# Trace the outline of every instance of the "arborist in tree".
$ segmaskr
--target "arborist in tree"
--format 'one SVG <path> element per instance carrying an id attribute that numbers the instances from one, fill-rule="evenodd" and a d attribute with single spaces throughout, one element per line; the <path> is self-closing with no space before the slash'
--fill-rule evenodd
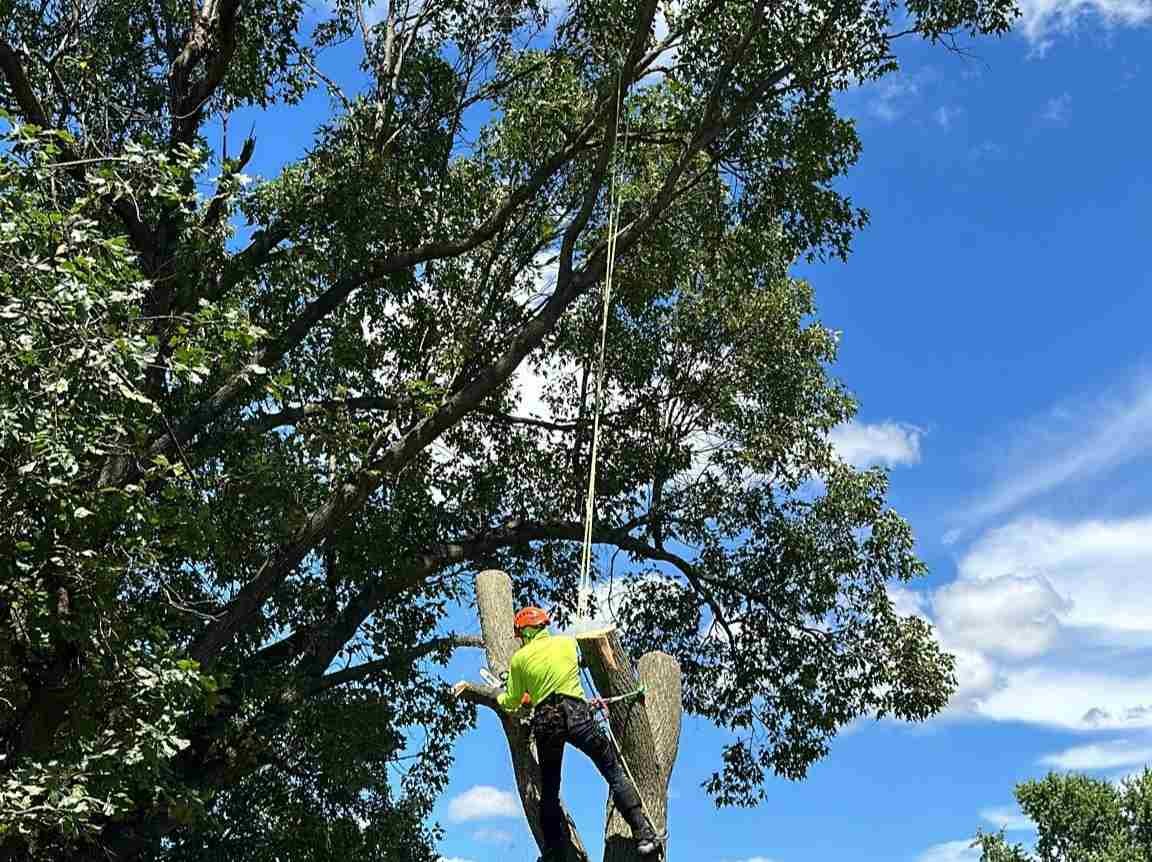
<path id="1" fill-rule="evenodd" d="M 531 724 L 542 774 L 540 813 L 544 845 L 543 862 L 563 859 L 565 835 L 560 796 L 561 772 L 565 743 L 570 743 L 590 758 L 608 783 L 616 806 L 630 827 L 640 855 L 654 854 L 660 843 L 634 784 L 627 774 L 618 752 L 595 718 L 592 707 L 586 699 L 579 675 L 579 654 L 575 637 L 551 635 L 547 627 L 551 619 L 545 610 L 528 606 L 515 614 L 515 634 L 523 646 L 511 658 L 506 692 L 500 696 L 500 706 L 511 713 L 530 702 L 534 707 Z"/>

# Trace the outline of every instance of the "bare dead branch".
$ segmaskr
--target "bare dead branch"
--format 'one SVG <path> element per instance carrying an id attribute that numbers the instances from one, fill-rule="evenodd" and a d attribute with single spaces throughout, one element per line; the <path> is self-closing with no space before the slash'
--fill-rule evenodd
<path id="1" fill-rule="evenodd" d="M 214 228 L 219 224 L 225 213 L 225 206 L 228 195 L 221 191 L 213 197 L 205 213 L 204 223 L 207 228 Z M 253 155 L 256 141 L 254 137 L 250 136 L 244 142 L 241 152 L 234 163 L 229 166 L 231 175 L 241 174 Z"/>

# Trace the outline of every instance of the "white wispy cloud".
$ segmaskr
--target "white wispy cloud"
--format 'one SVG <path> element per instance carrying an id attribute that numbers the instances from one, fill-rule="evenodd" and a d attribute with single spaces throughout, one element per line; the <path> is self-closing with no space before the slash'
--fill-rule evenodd
<path id="1" fill-rule="evenodd" d="M 1022 0 L 1019 4 L 1021 15 L 1015 29 L 1034 46 L 1036 54 L 1043 55 L 1056 36 L 1070 34 L 1086 23 L 1112 27 L 1127 26 L 1131 27 L 1145 25 L 1152 21 L 1152 2 L 1148 0 Z"/>
<path id="2" fill-rule="evenodd" d="M 1152 514 L 1122 519 L 1059 520 L 1030 517 L 1021 518 L 981 535 L 958 561 L 958 579 L 969 584 L 996 582 L 1004 578 L 1041 580 L 1069 604 L 1059 613 L 1064 625 L 1124 633 L 1152 633 L 1152 591 L 1147 590 L 1147 577 L 1152 568 Z M 1048 606 L 1052 613 L 1059 611 L 1054 602 Z"/>
<path id="3" fill-rule="evenodd" d="M 979 862 L 981 855 L 979 850 L 971 847 L 973 839 L 961 839 L 963 840 L 949 841 L 934 845 L 928 848 L 917 857 L 917 862 Z"/>
<path id="4" fill-rule="evenodd" d="M 1152 656 L 1152 595 L 1143 586 L 1152 567 L 1152 516 L 1106 521 L 1021 518 L 979 535 L 957 562 L 957 578 L 934 591 L 895 591 L 892 601 L 902 613 L 917 613 L 934 624 L 942 647 L 956 655 L 959 686 L 950 709 L 974 716 L 1089 731 L 1152 727 L 1152 677 L 1145 671 Z"/>
<path id="5" fill-rule="evenodd" d="M 959 579 L 934 592 L 932 603 L 936 624 L 943 638 L 949 643 L 974 649 L 986 654 L 1020 659 L 1043 655 L 1056 642 L 1061 626 L 1059 616 L 1069 609 L 1070 605 L 1042 575 L 1023 576 L 1008 575 L 987 579 Z"/>
<path id="6" fill-rule="evenodd" d="M 889 466 L 918 463 L 921 457 L 921 439 L 924 431 L 914 426 L 890 421 L 874 424 L 861 423 L 854 420 L 833 429 L 829 435 L 830 440 L 840 458 L 858 468 L 879 464 Z"/>
<path id="7" fill-rule="evenodd" d="M 906 75 L 897 73 L 884 78 L 871 87 L 868 109 L 871 114 L 882 121 L 890 123 L 900 118 L 907 110 L 910 103 L 919 92 L 919 84 L 915 79 Z"/>
<path id="8" fill-rule="evenodd" d="M 513 843 L 514 837 L 512 833 L 506 830 L 490 828 L 483 828 L 472 833 L 472 838 L 477 841 L 485 843 L 490 843 L 504 845 L 509 845 Z"/>
<path id="9" fill-rule="evenodd" d="M 1076 771 L 1085 771 L 1137 766 L 1141 767 L 1152 762 L 1152 741 L 1148 740 L 1141 742 L 1121 739 L 1078 746 L 1041 757 L 1039 763 L 1063 770 Z"/>
<path id="10" fill-rule="evenodd" d="M 962 113 L 964 109 L 954 106 L 941 105 L 934 113 L 934 118 L 938 125 L 945 130 L 949 130 Z"/>
<path id="11" fill-rule="evenodd" d="M 444 857 L 442 856 L 438 858 L 438 862 L 473 862 L 473 860 L 468 859 L 461 857 Z"/>
<path id="12" fill-rule="evenodd" d="M 1035 829 L 1035 824 L 1014 806 L 1004 806 L 984 809 L 980 811 L 980 817 L 998 828 L 1007 831 L 1030 831 Z"/>
<path id="13" fill-rule="evenodd" d="M 1068 118 L 1071 102 L 1071 97 L 1069 93 L 1065 92 L 1057 96 L 1050 98 L 1046 103 L 1041 116 L 1047 122 L 1059 125 L 1064 125 L 1068 122 Z"/>
<path id="14" fill-rule="evenodd" d="M 1078 731 L 1107 730 L 1133 731 L 1152 728 L 1152 675 L 1146 672 L 1125 674 L 1087 671 L 1068 666 L 1054 665 L 1002 669 L 1002 685 L 981 699 L 977 713 L 989 719 L 1027 723 Z"/>
<path id="15" fill-rule="evenodd" d="M 518 797 L 512 793 L 489 785 L 477 785 L 452 799 L 449 803 L 448 818 L 455 822 L 462 822 L 507 817 L 519 817 L 522 811 Z"/>
<path id="16" fill-rule="evenodd" d="M 1100 476 L 1118 467 L 1152 453 L 1152 374 L 1140 373 L 1133 382 L 1098 396 L 1083 397 L 1056 406 L 1037 419 L 1027 423 L 1016 441 L 1005 446 L 1004 477 L 992 484 L 990 490 L 958 516 L 962 526 L 969 527 L 1012 511 L 1024 504 L 1071 482 Z"/>
<path id="17" fill-rule="evenodd" d="M 981 706 L 990 693 L 999 689 L 1005 684 L 1003 673 L 999 666 L 983 653 L 977 650 L 967 649 L 944 643 L 943 647 L 955 657 L 955 673 L 957 680 L 957 687 L 950 702 L 947 714 L 952 715 L 958 714 L 979 715 Z"/>

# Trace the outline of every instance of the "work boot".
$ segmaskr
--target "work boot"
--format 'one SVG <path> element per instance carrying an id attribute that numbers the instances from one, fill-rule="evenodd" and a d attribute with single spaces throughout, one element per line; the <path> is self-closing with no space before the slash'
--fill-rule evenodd
<path id="1" fill-rule="evenodd" d="M 630 823 L 636 844 L 637 852 L 642 856 L 654 855 L 659 850 L 660 844 L 659 839 L 649 819 L 642 809 L 637 809 L 629 812 L 630 816 L 626 818 Z"/>

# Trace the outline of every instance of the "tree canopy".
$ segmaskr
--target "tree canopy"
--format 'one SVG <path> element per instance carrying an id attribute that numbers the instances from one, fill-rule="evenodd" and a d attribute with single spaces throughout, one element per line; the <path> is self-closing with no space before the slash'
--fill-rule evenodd
<path id="1" fill-rule="evenodd" d="M 980 834 L 981 862 L 1148 862 L 1152 857 L 1152 770 L 1145 768 L 1140 774 L 1127 777 L 1119 782 L 1110 782 L 1084 775 L 1051 773 L 1043 779 L 1020 783 L 1014 791 L 1022 810 L 1037 827 L 1037 836 L 1031 851 L 1021 843 L 1009 843 L 1004 834 Z"/>
<path id="2" fill-rule="evenodd" d="M 376 6 L 340 0 L 318 10 L 269 0 L 0 2 L 0 106 L 8 123 L 0 170 L 0 850 L 14 858 L 290 858 L 430 859 L 437 833 L 427 814 L 448 770 L 452 740 L 475 714 L 450 698 L 435 669 L 453 650 L 480 642 L 445 625 L 451 609 L 473 601 L 469 573 L 490 565 L 511 573 L 518 597 L 573 612 L 606 270 L 613 263 L 594 541 L 623 560 L 625 646 L 635 655 L 660 649 L 681 663 L 685 709 L 733 732 L 707 787 L 719 803 L 755 803 L 769 771 L 799 778 L 843 724 L 865 714 L 924 719 L 947 702 L 952 666 L 920 620 L 895 614 L 885 585 L 923 574 L 908 524 L 887 506 L 884 471 L 855 469 L 835 458 L 827 431 L 853 416 L 855 401 L 830 374 L 838 336 L 817 321 L 811 288 L 787 273 L 798 256 L 844 256 L 866 215 L 834 186 L 860 152 L 853 124 L 835 112 L 836 93 L 895 71 L 893 40 L 1004 32 L 1015 12 L 1010 0 L 737 0 L 542 3 L 395 0 Z M 293 109 L 315 87 L 329 92 L 332 109 L 293 161 L 256 183 L 243 174 L 261 141 L 214 149 L 209 124 L 242 108 Z M 357 49 L 355 86 L 324 73 L 327 57 Z"/>

